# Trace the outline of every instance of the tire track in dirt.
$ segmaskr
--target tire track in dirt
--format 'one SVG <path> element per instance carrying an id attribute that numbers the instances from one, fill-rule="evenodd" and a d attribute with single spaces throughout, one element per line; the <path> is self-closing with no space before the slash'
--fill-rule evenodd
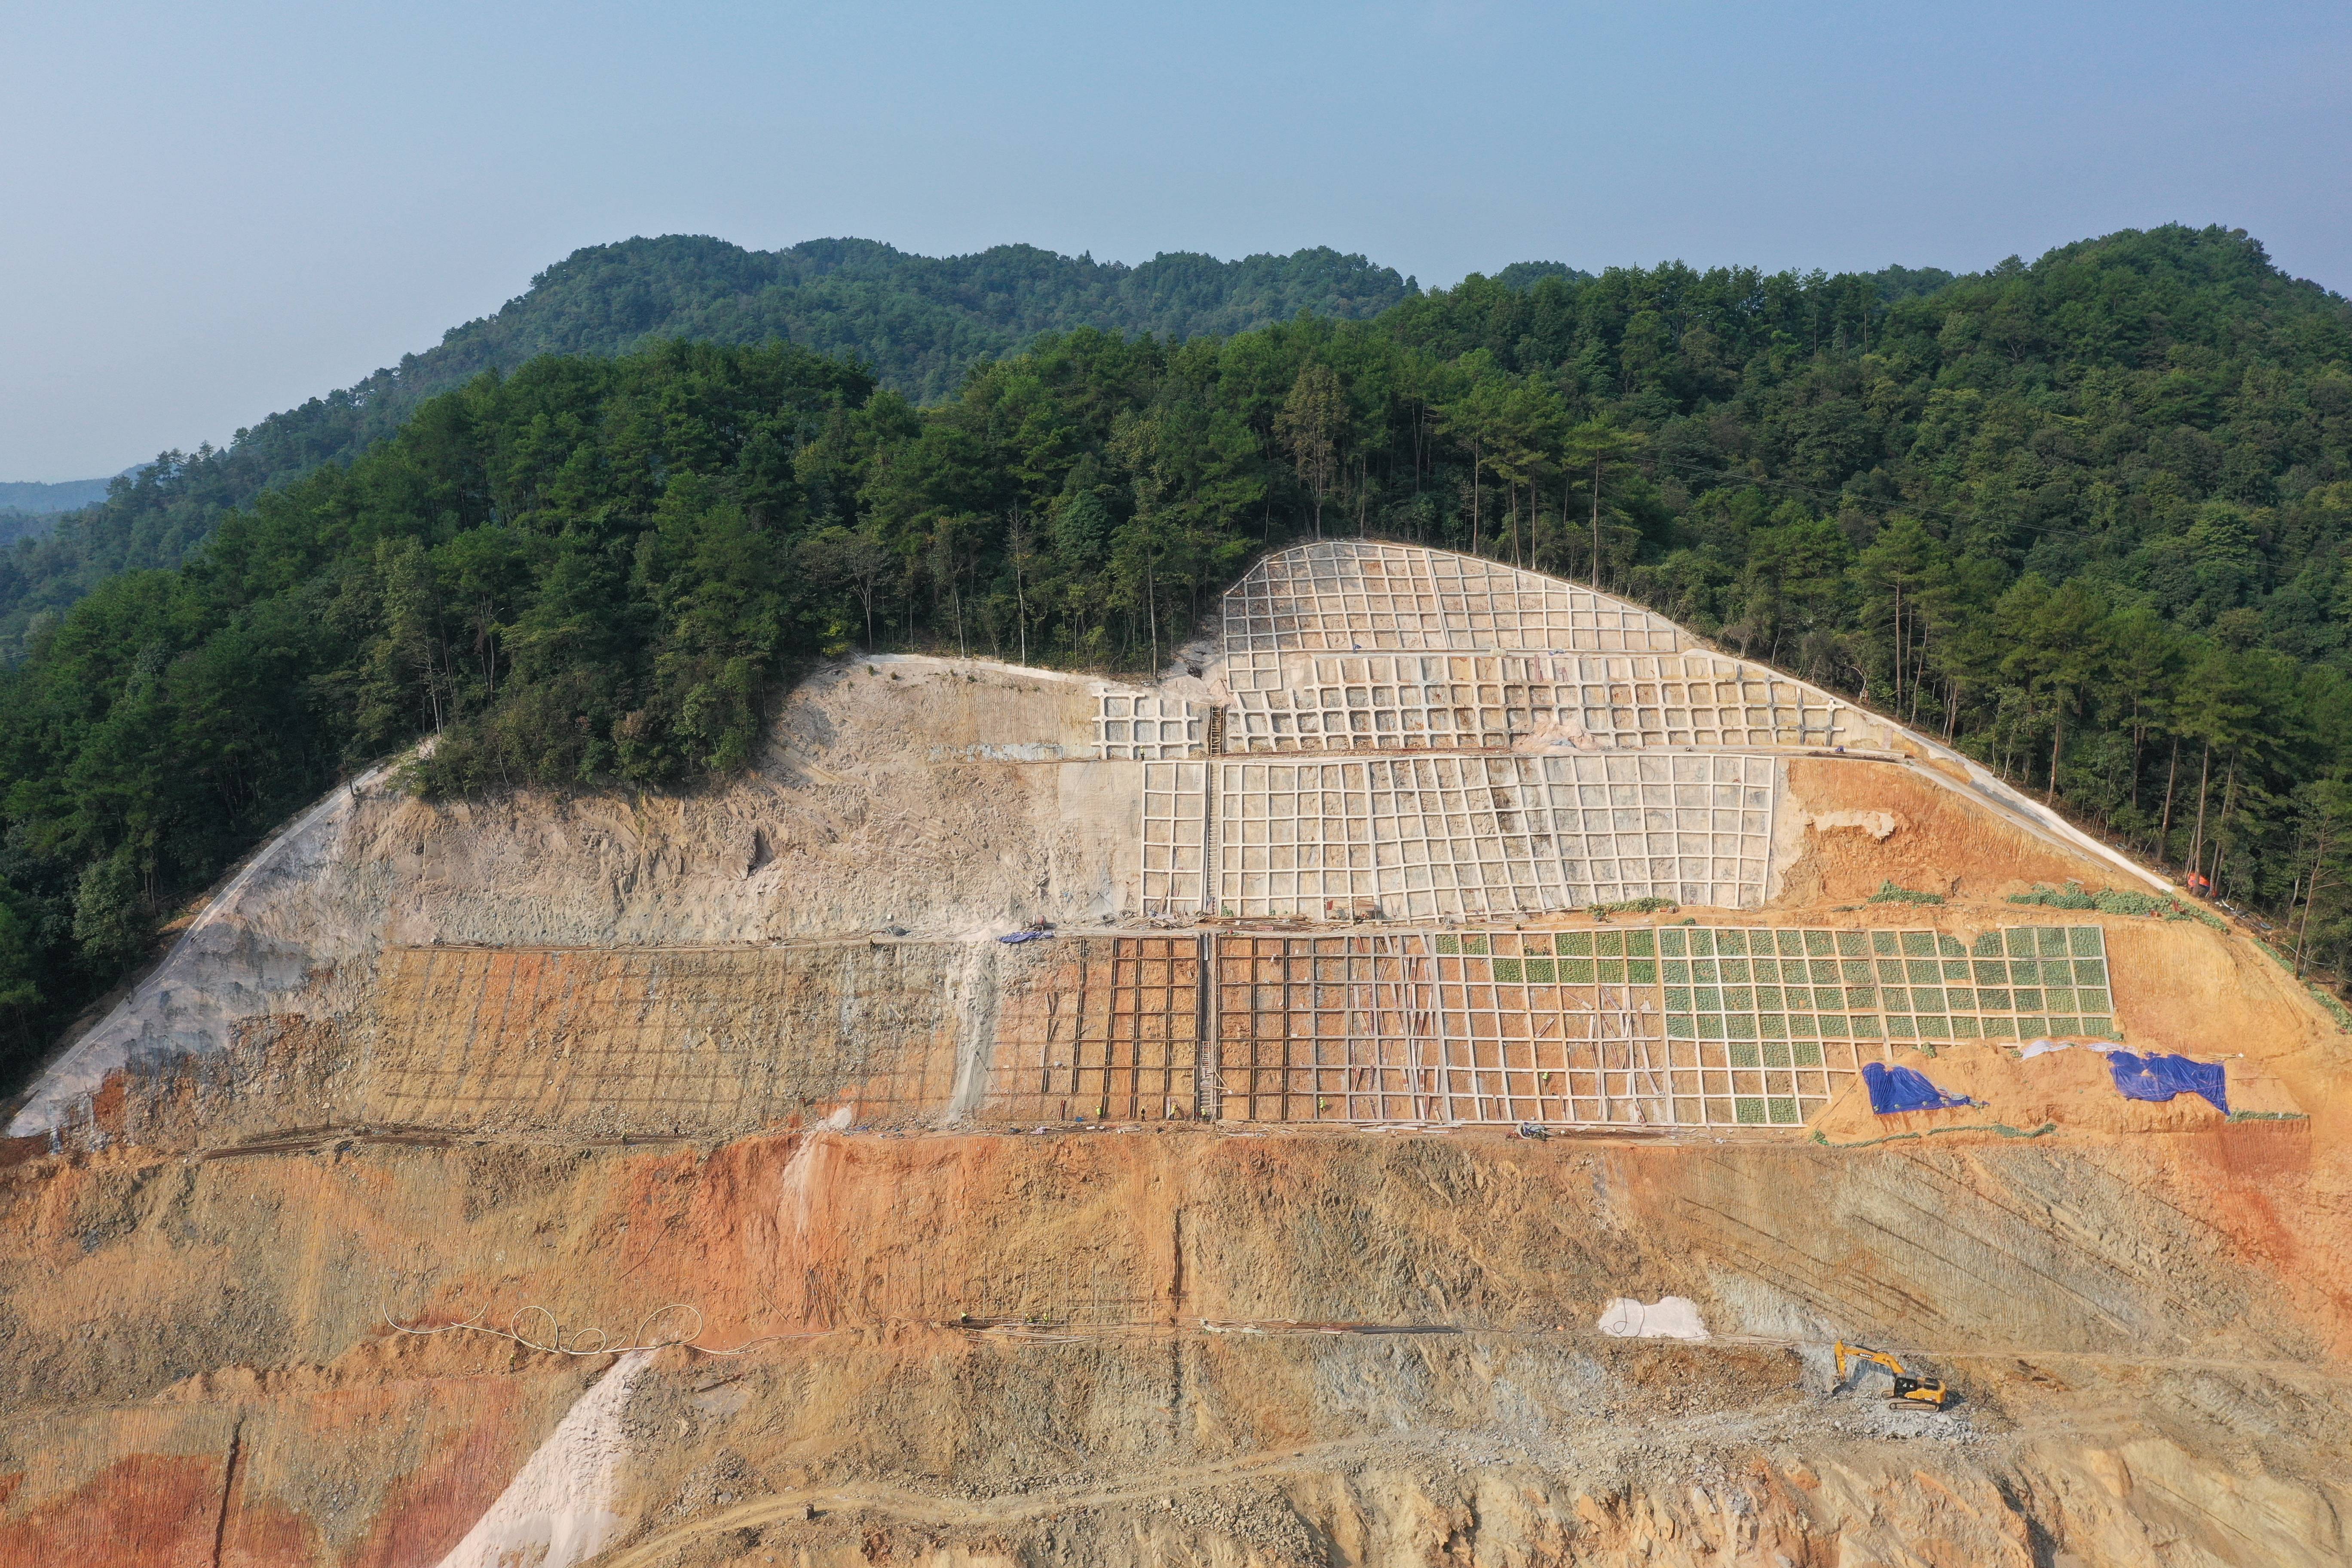
<path id="1" fill-rule="evenodd" d="M 1203 1465 L 1171 1467 L 1116 1486 L 1087 1489 L 1008 1493 L 975 1500 L 866 1482 L 782 1491 L 694 1520 L 614 1556 L 603 1568 L 654 1568 L 668 1552 L 711 1534 L 808 1517 L 808 1509 L 826 1508 L 888 1512 L 905 1519 L 959 1524 L 1010 1523 L 1076 1510 L 1147 1501 L 1177 1491 L 1192 1491 L 1229 1482 L 1315 1468 L 1395 1447 L 1393 1436 L 1346 1440 Z"/>
<path id="2" fill-rule="evenodd" d="M 1327 1472 L 1352 1458 L 1396 1455 L 1400 1447 L 1443 1447 L 1449 1434 L 1432 1432 L 1417 1446 L 1412 1433 L 1387 1433 L 1202 1464 L 1166 1467 L 1108 1486 L 1074 1489 L 1052 1487 L 973 1498 L 857 1481 L 783 1490 L 676 1525 L 600 1563 L 599 1568 L 658 1568 L 698 1541 L 730 1531 L 808 1520 L 830 1511 L 877 1513 L 909 1521 L 968 1527 L 1014 1524 L 1072 1511 L 1138 1504 L 1233 1483 Z M 2300 1373 L 2325 1383 L 2352 1385 L 2352 1375 L 2299 1362 L 2150 1355 L 2121 1356 L 2093 1352 L 2007 1347 L 1944 1353 L 1952 1363 L 2004 1360 L 2089 1362 L 2100 1365 Z M 2131 1401 L 2116 1401 L 2106 1415 L 2081 1411 L 2015 1420 L 1993 1440 L 2012 1451 L 2055 1439 L 2092 1437 L 2108 1441 L 2137 1427 Z M 1489 1331 L 1418 1326 L 1270 1324 L 1222 1324 L 1211 1331 L 1311 1334 L 1383 1332 L 1398 1334 L 1469 1334 L 1496 1338 L 1562 1338 L 1563 1331 Z M 1183 1338 L 1201 1331 L 1183 1325 L 1138 1325 L 1087 1333 L 1034 1335 L 1040 1341 Z M 1704 1354 L 1709 1347 L 1797 1349 L 1818 1342 L 1751 1335 L 1724 1335 L 1706 1342 L 1674 1342 L 1674 1349 Z M 1696 1437 L 1720 1428 L 1720 1412 L 1649 1423 L 1643 1429 L 1649 1442 L 1680 1432 Z M 2168 1493 L 2168 1499 L 2192 1512 L 2207 1511 Z M 1031 1334 L 991 1336 L 1025 1342 Z M 1588 1331 L 1566 1331 L 1568 1337 L 1587 1337 Z"/>

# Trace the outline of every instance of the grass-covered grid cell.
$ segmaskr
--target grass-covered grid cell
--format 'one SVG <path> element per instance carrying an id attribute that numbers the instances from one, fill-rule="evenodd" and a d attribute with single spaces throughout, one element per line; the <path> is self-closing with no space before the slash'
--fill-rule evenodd
<path id="1" fill-rule="evenodd" d="M 1905 959 L 1901 984 L 1895 984 L 1882 959 L 1880 1003 L 1889 1037 L 1906 1040 L 1979 1039 L 2021 1042 L 2046 1036 L 2116 1038 L 2101 927 L 2019 927 L 1981 934 L 1971 947 L 1941 933 L 1901 933 L 1906 949 L 1918 946 L 1914 934 L 1934 934 L 1941 957 L 1931 971 L 1923 960 Z"/>
<path id="2" fill-rule="evenodd" d="M 1954 1040 L 2022 1040 L 2045 1033 L 2114 1037 L 2105 946 L 2097 928 L 2028 928 L 1969 944 L 1936 931 L 1678 926 L 1528 932 L 1510 931 L 1249 938 L 1258 943 L 1307 944 L 1318 956 L 1285 990 L 1226 988 L 1227 1097 L 1238 1059 L 1264 1061 L 1275 1040 L 1281 1091 L 1266 1100 L 1263 1071 L 1244 1099 L 1260 1118 L 1360 1121 L 1405 1117 L 1442 1121 L 1772 1127 L 1803 1122 L 1869 1062 L 1903 1044 L 1926 1049 Z M 1396 1075 L 1406 1068 L 1415 1088 L 1400 1101 Z"/>
<path id="3" fill-rule="evenodd" d="M 1677 1079 L 1689 1072 L 1707 1123 L 1744 1125 L 1801 1121 L 1825 1104 L 1864 1059 L 1874 1059 L 1884 1049 L 1872 959 L 1836 955 L 1869 952 L 1871 933 L 1815 929 L 1669 928 L 1659 931 L 1660 982 Z M 1787 1118 L 1767 1113 L 1769 1107 L 1791 1111 Z"/>
<path id="4" fill-rule="evenodd" d="M 1862 1065 L 1896 1042 L 1925 1047 L 1958 1040 L 2019 1040 L 2050 1033 L 2114 1037 L 2102 936 L 2097 928 L 2032 928 L 2017 937 L 1995 931 L 1969 943 L 1942 931 L 1667 927 L 1655 932 L 1659 993 L 1678 1083 L 1688 1073 L 1704 1121 L 1738 1123 L 1735 1101 L 1749 1098 L 1790 1101 L 1808 1118 Z M 2013 946 L 2034 956 L 2012 961 L 2003 955 Z M 2042 953 L 2088 952 L 2060 962 Z"/>

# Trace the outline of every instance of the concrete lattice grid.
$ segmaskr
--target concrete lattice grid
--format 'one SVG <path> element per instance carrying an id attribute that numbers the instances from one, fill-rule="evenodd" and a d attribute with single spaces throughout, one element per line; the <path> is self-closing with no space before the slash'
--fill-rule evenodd
<path id="1" fill-rule="evenodd" d="M 1143 806 L 1141 821 L 1140 889 L 1143 913 L 1153 918 L 1190 918 L 1201 913 L 1209 885 L 1206 869 L 1211 860 L 1208 784 L 1210 763 L 1163 762 L 1147 763 L 1143 769 Z"/>
<path id="2" fill-rule="evenodd" d="M 1205 911 L 1231 918 L 1457 919 L 1557 910 L 1650 896 L 1717 907 L 1759 908 L 1767 891 L 1776 768 L 1752 752 L 1885 742 L 1883 728 L 1828 694 L 1747 663 L 1692 648 L 1680 627 L 1635 605 L 1542 575 L 1445 552 L 1363 542 L 1327 542 L 1265 559 L 1224 598 L 1224 677 L 1231 691 L 1218 749 L 1231 754 L 1424 752 L 1393 761 L 1276 765 L 1213 761 L 1204 775 L 1215 797 L 1195 814 L 1171 773 L 1143 811 L 1144 913 L 1171 919 L 1193 909 L 1190 858 L 1198 846 Z"/>
<path id="3" fill-rule="evenodd" d="M 1716 907 L 1758 908 L 1766 897 L 1777 764 L 1769 757 L 1748 755 L 1580 753 L 1557 756 L 1427 756 L 1314 762 L 1226 762 L 1216 764 L 1217 806 L 1203 857 L 1214 868 L 1215 912 L 1232 917 L 1463 918 L 1564 910 L 1650 896 Z M 1147 813 L 1146 911 L 1152 912 L 1149 837 L 1156 820 L 1181 849 L 1182 793 L 1171 787 L 1158 819 Z M 1168 877 L 1169 912 L 1175 912 L 1191 884 Z"/>
<path id="4" fill-rule="evenodd" d="M 936 1113 L 953 1091 L 956 1019 L 948 999 L 960 946 L 855 942 L 781 949 L 388 949 L 379 975 L 363 1096 L 367 1119 L 380 1123 L 457 1127 L 560 1127 L 577 1131 L 651 1133 L 746 1129 L 846 1104 L 859 1121 Z"/>
<path id="5" fill-rule="evenodd" d="M 1200 755 L 1205 745 L 1205 720 L 1200 708 L 1164 693 L 1106 687 L 1096 691 L 1095 739 L 1097 754 L 1103 758 L 1150 761 Z"/>
<path id="6" fill-rule="evenodd" d="M 1705 653 L 1651 655 L 1488 654 L 1292 656 L 1282 660 L 1283 684 L 1235 692 L 1224 738 L 1227 751 L 1252 752 L 1380 749 L 1505 749 L 1529 740 L 1612 748 L 1829 746 L 1846 740 L 1852 710 L 1818 691 L 1755 667 Z"/>
<path id="7" fill-rule="evenodd" d="M 1196 1072 L 1202 1002 L 1200 941 L 1188 937 L 1087 937 L 1062 939 L 1032 961 L 1030 972 L 1009 984 L 998 1013 L 990 1078 L 981 1113 L 984 1119 L 1028 1122 L 1074 1120 L 1160 1121 L 1189 1119 L 1200 1110 Z"/>
<path id="8" fill-rule="evenodd" d="M 1342 540 L 1305 546 L 1265 558 L 1224 596 L 1223 641 L 1228 681 L 1235 693 L 1279 686 L 1283 653 L 1384 651 L 1503 651 L 1675 652 L 1687 647 L 1687 638 L 1673 623 L 1633 605 L 1550 578 L 1471 557 L 1415 547 Z"/>

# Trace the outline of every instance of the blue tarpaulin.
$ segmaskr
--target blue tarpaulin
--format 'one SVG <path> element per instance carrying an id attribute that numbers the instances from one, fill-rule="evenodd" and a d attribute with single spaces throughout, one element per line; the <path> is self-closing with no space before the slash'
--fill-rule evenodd
<path id="1" fill-rule="evenodd" d="M 2179 1092 L 2200 1093 L 2219 1110 L 2228 1113 L 2224 1064 L 2198 1062 L 2178 1055 L 2137 1055 L 2118 1049 L 2108 1053 L 2108 1063 L 2117 1089 L 2126 1097 L 2148 1101 L 2168 1101 Z"/>
<path id="2" fill-rule="evenodd" d="M 1026 930 L 998 937 L 1001 943 L 1016 944 L 1051 938 L 1055 933 L 1049 930 Z"/>
<path id="3" fill-rule="evenodd" d="M 1947 1095 L 1916 1069 L 1871 1061 L 1864 1066 L 1863 1072 L 1874 1112 L 1883 1114 L 1969 1105 L 1976 1103 L 1966 1096 Z"/>

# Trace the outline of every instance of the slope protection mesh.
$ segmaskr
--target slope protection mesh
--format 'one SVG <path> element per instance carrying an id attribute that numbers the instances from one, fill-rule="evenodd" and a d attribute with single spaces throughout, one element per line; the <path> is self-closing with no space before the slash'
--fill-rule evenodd
<path id="1" fill-rule="evenodd" d="M 783 1121 L 808 1109 L 848 1105 L 858 1121 L 898 1119 L 943 1109 L 954 1084 L 956 1021 L 950 996 L 959 945 L 858 942 L 793 949 L 561 949 L 392 948 L 385 952 L 375 994 L 375 1039 L 366 1060 L 362 1113 L 372 1121 L 416 1126 L 560 1128 L 585 1134 L 644 1134 L 744 1130 Z"/>
<path id="2" fill-rule="evenodd" d="M 969 1102 L 985 1121 L 1163 1121 L 1207 1113 L 1239 1121 L 1795 1128 L 1873 1060 L 1921 1059 L 1941 1041 L 2118 1037 L 2104 932 L 2098 926 L 2006 928 L 1965 940 L 1939 931 L 1692 924 L 1536 931 L 1481 929 L 1074 936 L 1020 945 L 908 942 L 758 950 L 391 949 L 380 976 L 361 1111 L 373 1123 L 467 1129 L 559 1129 L 580 1135 L 736 1132 L 847 1106 L 859 1122 L 937 1119 L 955 1101 L 960 1063 L 981 1070 Z"/>
<path id="3" fill-rule="evenodd" d="M 1281 680 L 1280 655 L 1299 652 L 1577 650 L 1597 652 L 1675 652 L 1687 647 L 1687 638 L 1673 623 L 1632 605 L 1551 578 L 1472 557 L 1414 547 L 1359 541 L 1333 541 L 1284 552 L 1261 561 L 1225 595 L 1223 640 L 1228 679 L 1234 691 L 1266 689 Z"/>
<path id="4" fill-rule="evenodd" d="M 1619 655 L 1421 653 L 1417 654 L 1285 657 L 1282 684 L 1234 692 L 1225 745 L 1232 752 L 1506 749 L 1529 742 L 1613 748 L 1830 746 L 1845 739 L 1847 709 L 1819 692 L 1757 668 L 1709 654 Z"/>

